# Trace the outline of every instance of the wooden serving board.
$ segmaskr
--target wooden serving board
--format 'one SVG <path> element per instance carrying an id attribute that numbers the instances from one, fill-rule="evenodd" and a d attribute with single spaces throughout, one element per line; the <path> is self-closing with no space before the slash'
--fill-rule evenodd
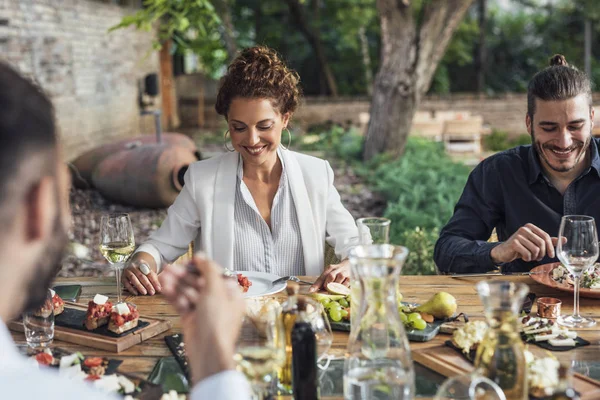
<path id="1" fill-rule="evenodd" d="M 445 345 L 442 345 L 414 351 L 413 350 L 412 355 L 414 361 L 422 365 L 447 377 L 451 377 L 472 372 L 474 368 L 470 362 L 455 350 Z M 600 382 L 575 372 L 573 375 L 572 383 L 575 390 L 579 392 L 582 400 L 591 400 L 600 398 Z M 536 356 L 542 356 L 544 353 L 539 353 L 530 348 L 529 350 L 533 352 Z"/>
<path id="2" fill-rule="evenodd" d="M 54 338 L 62 341 L 118 353 L 170 329 L 172 325 L 170 321 L 140 315 L 140 321 L 144 321 L 149 324 L 128 334 L 124 334 L 119 337 L 114 337 L 93 332 L 69 328 L 55 324 L 55 331 Z M 13 321 L 9 323 L 9 328 L 20 333 L 24 331 L 22 321 Z M 65 309 L 69 308 L 86 311 L 88 306 L 70 302 L 65 302 Z"/>

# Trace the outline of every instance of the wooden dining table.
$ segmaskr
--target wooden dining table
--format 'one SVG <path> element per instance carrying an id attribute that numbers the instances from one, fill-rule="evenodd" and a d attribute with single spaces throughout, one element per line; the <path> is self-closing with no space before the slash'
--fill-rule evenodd
<path id="1" fill-rule="evenodd" d="M 458 277 L 448 276 L 400 276 L 400 290 L 404 297 L 403 302 L 423 303 L 436 293 L 442 291 L 450 293 L 458 300 L 458 312 L 464 312 L 472 319 L 483 319 L 483 308 L 475 287 L 476 283 L 483 279 L 496 280 L 500 279 L 527 284 L 538 297 L 548 296 L 562 299 L 562 314 L 572 312 L 573 294 L 558 291 L 538 283 L 528 276 Z M 124 360 L 119 370 L 146 378 L 160 358 L 173 356 L 165 344 L 164 336 L 181 332 L 181 322 L 175 310 L 162 295 L 148 296 L 129 296 L 125 299 L 136 304 L 142 316 L 149 316 L 169 320 L 173 326 L 170 330 L 119 353 L 114 353 L 56 340 L 53 345 L 69 351 L 79 351 L 87 356 L 100 356 Z M 582 315 L 594 318 L 599 321 L 598 325 L 592 328 L 577 330 L 580 337 L 589 341 L 591 345 L 564 352 L 553 352 L 554 356 L 562 363 L 570 366 L 574 362 L 590 363 L 593 367 L 597 361 L 600 372 L 600 299 L 581 298 L 580 307 Z M 78 284 L 82 286 L 82 291 L 78 302 L 86 305 L 98 292 L 114 298 L 116 294 L 115 278 L 86 278 L 58 278 L 54 284 Z M 414 360 L 418 360 L 417 354 L 426 354 L 442 346 L 451 336 L 439 333 L 435 338 L 427 342 L 410 342 Z M 332 345 L 329 352 L 333 357 L 344 357 L 349 333 L 334 331 Z M 25 346 L 25 338 L 22 333 L 12 332 L 15 342 L 21 346 Z M 302 280 L 314 281 L 316 277 L 301 277 Z M 301 291 L 307 291 L 309 285 L 301 286 Z M 285 297 L 282 292 L 274 297 Z M 532 315 L 537 311 L 534 304 Z"/>

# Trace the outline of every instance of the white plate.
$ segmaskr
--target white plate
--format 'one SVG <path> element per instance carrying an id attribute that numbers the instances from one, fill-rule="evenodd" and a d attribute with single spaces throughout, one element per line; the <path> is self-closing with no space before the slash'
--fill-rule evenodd
<path id="1" fill-rule="evenodd" d="M 235 274 L 240 273 L 247 277 L 252 284 L 244 295 L 245 298 L 257 297 L 271 295 L 283 291 L 286 287 L 286 282 L 281 283 L 274 285 L 271 283 L 281 277 L 270 273 L 253 271 L 236 271 Z"/>

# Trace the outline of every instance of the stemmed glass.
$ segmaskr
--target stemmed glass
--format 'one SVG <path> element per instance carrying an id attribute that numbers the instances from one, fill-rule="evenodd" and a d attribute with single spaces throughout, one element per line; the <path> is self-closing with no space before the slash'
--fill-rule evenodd
<path id="1" fill-rule="evenodd" d="M 260 400 L 265 398 L 269 386 L 277 369 L 283 367 L 285 360 L 285 332 L 279 304 L 266 302 L 258 313 L 247 310 L 242 326 L 241 332 L 237 343 L 236 354 L 234 358 L 237 363 L 237 369 L 245 374 L 252 386 L 255 399 Z"/>
<path id="2" fill-rule="evenodd" d="M 134 250 L 135 246 L 133 228 L 128 214 L 124 213 L 112 214 L 103 215 L 101 219 L 100 236 L 100 250 L 102 254 L 110 264 L 114 267 L 116 276 L 118 303 L 121 303 L 121 273 L 124 264 Z"/>
<path id="3" fill-rule="evenodd" d="M 307 311 L 307 317 L 316 338 L 318 363 L 326 357 L 327 352 L 330 348 L 333 341 L 333 336 L 329 321 L 326 315 L 322 304 L 311 299 L 304 299 L 308 302 Z M 327 365 L 322 368 L 326 368 Z"/>
<path id="4" fill-rule="evenodd" d="M 579 313 L 579 297 L 581 274 L 594 264 L 597 259 L 599 254 L 598 239 L 595 221 L 593 217 L 577 215 L 562 216 L 556 252 L 559 259 L 574 277 L 574 308 L 573 315 L 569 316 L 560 316 L 556 321 L 561 325 L 574 328 L 582 328 L 594 326 L 597 322 L 590 318 L 582 317 Z"/>

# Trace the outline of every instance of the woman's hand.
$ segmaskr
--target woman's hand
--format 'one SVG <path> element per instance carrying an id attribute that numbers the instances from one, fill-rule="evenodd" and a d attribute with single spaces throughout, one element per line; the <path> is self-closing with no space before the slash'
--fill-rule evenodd
<path id="1" fill-rule="evenodd" d="M 310 287 L 309 292 L 315 292 L 321 289 L 326 289 L 326 285 L 331 282 L 334 282 L 342 284 L 348 287 L 350 284 L 350 263 L 347 259 L 338 264 L 333 264 L 326 268 L 322 275 L 316 280 L 314 284 Z"/>
<path id="2" fill-rule="evenodd" d="M 145 252 L 140 252 L 135 254 L 127 264 L 124 270 L 121 278 L 122 282 L 128 291 L 135 295 L 143 294 L 141 295 L 153 295 L 157 293 L 161 293 L 162 289 L 157 273 L 156 274 L 157 267 L 153 257 Z"/>

